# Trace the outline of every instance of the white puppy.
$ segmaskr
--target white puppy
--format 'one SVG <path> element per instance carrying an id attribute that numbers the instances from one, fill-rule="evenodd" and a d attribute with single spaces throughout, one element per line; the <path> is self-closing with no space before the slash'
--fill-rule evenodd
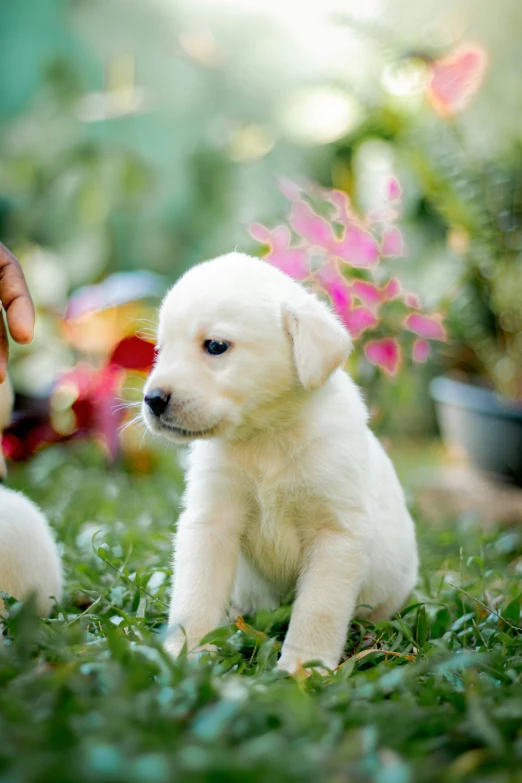
<path id="1" fill-rule="evenodd" d="M 36 506 L 21 494 L 0 486 L 0 590 L 8 593 L 19 600 L 34 594 L 37 611 L 43 616 L 49 615 L 53 602 L 51 596 L 59 600 L 61 596 L 62 579 L 60 558 L 46 519 Z M 2 430 L 6 427 L 10 419 L 12 403 L 12 394 L 10 386 L 6 382 L 0 385 L 0 443 Z M 0 447 L 0 480 L 4 480 L 6 472 L 4 459 Z M 4 607 L 0 596 L 0 610 Z"/>
<path id="2" fill-rule="evenodd" d="M 36 599 L 36 611 L 43 616 L 48 616 L 54 603 L 52 596 L 60 601 L 62 587 L 61 564 L 57 548 L 45 517 L 34 504 L 21 494 L 0 486 L 0 589 L 19 599 L 25 599 L 32 593 Z M 4 605 L 0 599 L 0 609 Z"/>
<path id="3" fill-rule="evenodd" d="M 248 614 L 260 608 L 275 608 L 291 589 L 296 591 L 291 621 L 278 666 L 293 673 L 305 661 L 318 660 L 331 669 L 339 664 L 349 623 L 354 614 L 381 621 L 400 609 L 416 582 L 418 565 L 414 527 L 392 464 L 367 425 L 367 411 L 357 387 L 341 368 L 351 349 L 351 337 L 326 306 L 289 277 L 262 261 L 235 252 L 192 268 L 167 294 L 160 311 L 157 361 L 145 387 L 143 414 L 150 429 L 178 443 L 193 441 L 183 510 L 175 538 L 174 570 L 167 647 L 176 656 L 187 639 L 188 649 L 196 647 L 200 639 L 223 621 L 229 601 L 234 612 Z"/>

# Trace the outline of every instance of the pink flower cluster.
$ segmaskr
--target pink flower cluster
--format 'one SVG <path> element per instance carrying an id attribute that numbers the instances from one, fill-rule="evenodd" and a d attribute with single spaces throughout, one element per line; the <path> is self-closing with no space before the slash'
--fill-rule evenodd
<path id="1" fill-rule="evenodd" d="M 394 177 L 385 183 L 382 206 L 362 219 L 354 210 L 347 195 L 339 190 L 325 190 L 315 186 L 304 189 L 285 181 L 280 188 L 292 204 L 287 225 L 281 225 L 271 230 L 259 224 L 251 226 L 251 236 L 267 247 L 266 260 L 296 280 L 304 282 L 318 292 L 328 296 L 335 311 L 351 333 L 354 340 L 362 345 L 367 361 L 391 375 L 398 373 L 403 357 L 403 343 L 409 342 L 408 351 L 415 362 L 425 362 L 430 352 L 429 340 L 446 340 L 441 314 L 423 314 L 418 296 L 404 290 L 398 278 L 389 271 L 394 259 L 404 254 L 404 244 L 402 234 L 396 223 L 400 215 L 401 187 Z"/>

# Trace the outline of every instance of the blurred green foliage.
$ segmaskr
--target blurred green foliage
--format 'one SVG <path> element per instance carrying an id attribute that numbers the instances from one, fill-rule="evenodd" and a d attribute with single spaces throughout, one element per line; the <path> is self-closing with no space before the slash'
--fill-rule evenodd
<path id="1" fill-rule="evenodd" d="M 182 484 L 177 465 L 168 453 L 163 454 L 152 476 L 130 474 L 117 467 L 109 472 L 95 448 L 51 448 L 38 455 L 22 472 L 13 476 L 14 484 L 38 500 L 49 516 L 63 551 L 67 580 L 63 605 L 49 621 L 36 621 L 29 606 L 13 603 L 0 643 L 0 780 L 28 783 L 108 781 L 328 781 L 351 780 L 363 783 L 424 783 L 430 781 L 519 782 L 522 762 L 520 585 L 522 539 L 518 530 L 479 530 L 468 515 L 434 528 L 418 522 L 423 579 L 409 607 L 393 620 L 375 625 L 353 621 L 347 642 L 346 661 L 337 672 L 325 678 L 315 671 L 306 681 L 284 677 L 273 668 L 291 611 L 289 606 L 254 616 L 242 630 L 230 624 L 209 635 L 219 651 L 193 659 L 169 660 L 160 645 L 168 603 L 170 539 Z"/>
<path id="2" fill-rule="evenodd" d="M 362 211 L 371 208 L 377 174 L 393 169 L 403 184 L 405 198 L 404 233 L 409 254 L 397 262 L 397 274 L 411 290 L 419 291 L 427 309 L 448 306 L 454 344 L 433 356 L 426 368 L 403 374 L 393 385 L 376 377 L 366 379 L 380 421 L 390 430 L 427 431 L 434 425 L 426 390 L 429 377 L 451 366 L 487 375 L 505 393 L 519 396 L 522 334 L 517 303 L 522 291 L 519 236 L 520 102 L 517 76 L 522 66 L 518 37 L 522 8 L 516 0 L 506 0 L 500 13 L 484 0 L 472 4 L 441 0 L 436 9 L 402 0 L 362 11 L 358 3 L 310 3 L 298 11 L 292 4 L 221 3 L 123 0 L 40 0 L 3 0 L 0 15 L 0 238 L 22 258 L 40 311 L 58 313 L 71 290 L 119 270 L 145 268 L 165 273 L 172 280 L 193 263 L 232 249 L 255 250 L 246 228 L 254 221 L 274 225 L 287 207 L 277 188 L 277 178 L 307 178 L 346 189 Z M 448 120 L 437 116 L 424 98 L 428 65 L 467 40 L 477 40 L 487 51 L 489 63 L 484 83 L 468 109 Z M 41 346 L 60 339 L 54 326 L 47 324 Z M 412 398 L 418 415 L 410 416 Z"/>
<path id="3" fill-rule="evenodd" d="M 279 199 L 275 181 L 280 173 L 297 173 L 305 156 L 295 145 L 282 143 L 263 159 L 237 160 L 233 144 L 240 132 L 271 112 L 269 104 L 285 82 L 260 89 L 226 63 L 201 62 L 183 49 L 181 14 L 176 7 L 150 7 L 137 2 L 78 2 L 69 4 L 56 0 L 43 0 L 36 12 L 33 2 L 7 0 L 0 10 L 1 89 L 0 134 L 2 147 L 0 233 L 4 241 L 23 255 L 24 245 L 35 243 L 53 251 L 68 274 L 68 288 L 97 279 L 111 271 L 144 267 L 168 273 L 172 280 L 193 263 L 228 250 L 246 239 L 245 226 L 260 215 L 276 213 Z"/>

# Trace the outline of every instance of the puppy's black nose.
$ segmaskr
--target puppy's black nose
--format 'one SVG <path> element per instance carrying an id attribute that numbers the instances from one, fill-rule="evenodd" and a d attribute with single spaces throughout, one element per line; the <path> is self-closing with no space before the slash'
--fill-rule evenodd
<path id="1" fill-rule="evenodd" d="M 144 397 L 144 401 L 147 405 L 153 414 L 159 417 L 165 412 L 168 406 L 171 396 L 170 394 L 160 389 L 154 389 Z"/>

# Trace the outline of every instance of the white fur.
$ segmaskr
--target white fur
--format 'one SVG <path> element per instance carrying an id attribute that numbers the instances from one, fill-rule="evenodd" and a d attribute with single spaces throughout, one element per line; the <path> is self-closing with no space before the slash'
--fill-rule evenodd
<path id="1" fill-rule="evenodd" d="M 0 486 L 0 590 L 9 594 L 18 599 L 23 599 L 34 593 L 37 611 L 42 615 L 49 615 L 53 602 L 51 596 L 60 599 L 62 586 L 61 563 L 57 548 L 45 517 L 35 505 L 21 494 Z M 6 427 L 10 419 L 12 403 L 12 392 L 7 382 L 0 385 L 0 444 L 2 430 Z M 5 478 L 5 463 L 0 449 L 0 479 Z M 4 606 L 0 597 L 0 610 Z"/>
<path id="2" fill-rule="evenodd" d="M 187 639 L 188 649 L 196 648 L 201 638 L 223 621 L 229 602 L 234 613 L 250 613 L 262 607 L 276 607 L 290 590 L 296 590 L 291 620 L 278 666 L 292 673 L 305 661 L 318 660 L 331 669 L 340 662 L 350 619 L 355 615 L 385 620 L 402 607 L 416 581 L 418 564 L 414 527 L 392 464 L 367 425 L 367 411 L 357 387 L 341 368 L 351 348 L 350 336 L 326 306 L 290 278 L 260 260 L 235 253 L 195 266 L 167 294 L 160 312 L 157 362 L 146 384 L 146 394 L 157 388 L 172 395 L 168 408 L 160 418 L 153 416 L 144 404 L 144 416 L 150 429 L 180 443 L 193 440 L 183 510 L 175 538 L 174 570 L 167 647 L 176 656 Z M 202 345 L 206 339 L 228 340 L 233 346 L 221 356 L 209 356 Z"/>
<path id="3" fill-rule="evenodd" d="M 35 595 L 37 611 L 44 616 L 48 615 L 53 605 L 52 595 L 60 601 L 62 581 L 60 560 L 57 549 L 46 519 L 37 507 L 23 495 L 0 486 L 0 589 L 19 599 L 27 598 L 31 593 Z"/>

